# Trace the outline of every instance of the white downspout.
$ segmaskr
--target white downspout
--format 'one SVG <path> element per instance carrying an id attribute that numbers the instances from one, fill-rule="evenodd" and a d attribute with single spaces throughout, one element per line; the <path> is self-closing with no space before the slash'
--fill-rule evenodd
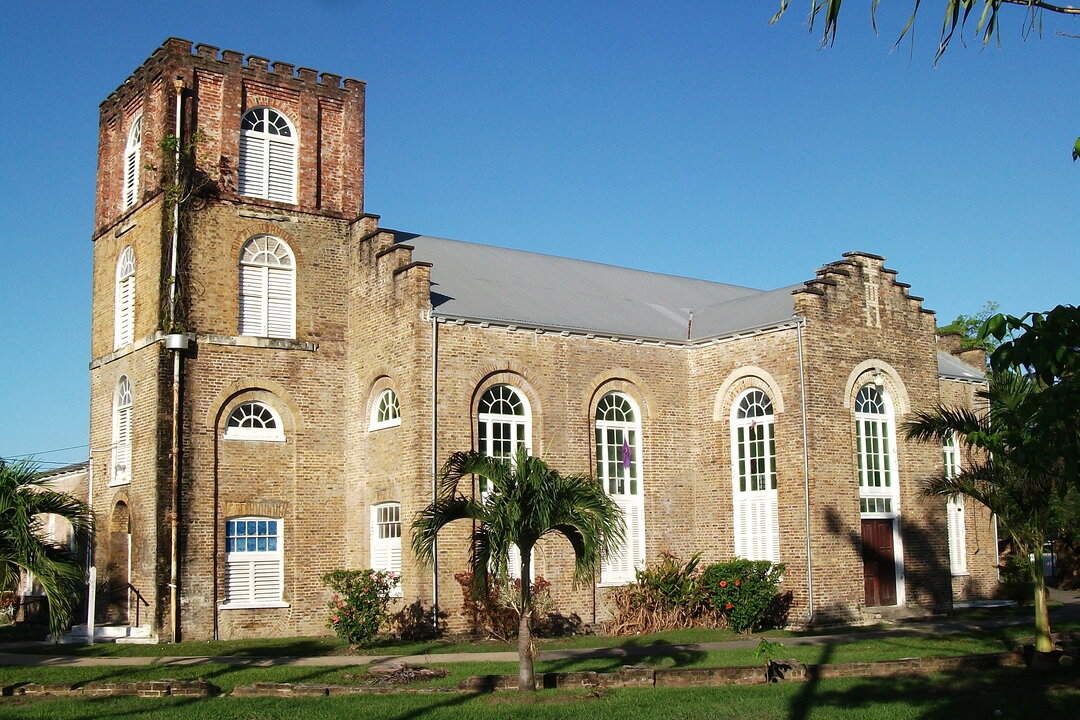
<path id="1" fill-rule="evenodd" d="M 808 605 L 807 618 L 806 622 L 808 626 L 814 619 L 814 600 L 813 567 L 811 529 L 811 515 L 809 469 L 807 401 L 803 347 L 803 335 L 802 330 L 806 319 L 799 317 L 796 325 L 797 333 L 799 374 L 800 380 L 803 460 L 804 488 L 805 535 Z"/>

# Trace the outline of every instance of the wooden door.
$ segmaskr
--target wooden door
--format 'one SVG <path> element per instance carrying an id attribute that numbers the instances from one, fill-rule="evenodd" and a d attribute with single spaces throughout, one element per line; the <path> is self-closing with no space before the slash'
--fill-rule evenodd
<path id="1" fill-rule="evenodd" d="M 863 519 L 862 524 L 862 547 L 864 570 L 865 603 L 868 607 L 896 605 L 896 575 L 893 540 L 893 519 Z"/>

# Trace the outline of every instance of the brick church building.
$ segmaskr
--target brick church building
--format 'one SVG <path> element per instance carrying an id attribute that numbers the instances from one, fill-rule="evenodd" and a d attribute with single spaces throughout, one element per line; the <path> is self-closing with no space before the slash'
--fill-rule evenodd
<path id="1" fill-rule="evenodd" d="M 170 38 L 101 105 L 95 225 L 91 378 L 91 500 L 98 519 L 94 556 L 101 621 L 146 625 L 163 640 L 327 634 L 325 572 L 373 566 L 402 572 L 400 604 L 436 605 L 459 627 L 460 589 L 453 576 L 466 568 L 468 527 L 452 527 L 441 540 L 435 568 L 417 565 L 409 549 L 409 523 L 432 498 L 434 477 L 451 452 L 472 448 L 503 457 L 522 445 L 562 472 L 592 472 L 625 512 L 628 540 L 589 587 L 571 587 L 570 549 L 554 541 L 538 548 L 533 571 L 551 581 L 559 610 L 594 623 L 609 618 L 608 589 L 633 580 L 635 570 L 667 553 L 716 561 L 742 557 L 784 562 L 793 623 L 947 608 L 954 599 L 989 595 L 996 585 L 996 538 L 988 516 L 972 505 L 919 496 L 920 480 L 964 461 L 954 448 L 907 441 L 899 425 L 915 412 L 943 404 L 971 406 L 985 381 L 983 356 L 935 335 L 935 318 L 877 255 L 854 251 L 820 268 L 804 283 L 764 291 L 385 229 L 364 207 L 364 84 L 357 80 Z M 177 163 L 194 193 L 170 192 Z M 161 146 L 169 136 L 184 138 L 180 154 Z"/>

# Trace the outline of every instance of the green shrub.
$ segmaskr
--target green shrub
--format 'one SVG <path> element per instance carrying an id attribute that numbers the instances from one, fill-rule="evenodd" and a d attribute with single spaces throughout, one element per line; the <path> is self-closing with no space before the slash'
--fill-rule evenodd
<path id="1" fill-rule="evenodd" d="M 354 646 L 369 645 L 388 618 L 387 607 L 391 590 L 398 585 L 399 580 L 395 573 L 366 569 L 362 570 L 338 570 L 323 576 L 322 580 L 331 590 L 333 594 L 329 604 L 330 614 L 327 624 L 338 636 Z"/>
<path id="2" fill-rule="evenodd" d="M 737 560 L 730 562 L 713 564 L 706 568 L 701 577 L 701 585 L 708 604 L 725 618 L 729 627 L 739 632 L 746 632 L 761 626 L 778 597 L 778 585 L 786 569 L 784 565 L 763 561 Z"/>

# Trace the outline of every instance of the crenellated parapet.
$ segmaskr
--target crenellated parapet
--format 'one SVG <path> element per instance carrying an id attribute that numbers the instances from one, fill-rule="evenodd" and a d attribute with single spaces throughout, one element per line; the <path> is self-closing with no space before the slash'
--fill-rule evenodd
<path id="1" fill-rule="evenodd" d="M 198 129 L 199 142 L 195 152 L 199 170 L 208 181 L 210 195 L 225 199 L 352 219 L 363 213 L 364 108 L 365 85 L 362 81 L 305 67 L 170 37 L 100 105 L 98 192 L 94 234 L 99 235 L 155 197 L 160 189 L 162 156 L 159 147 L 165 137 L 175 134 L 179 94 L 180 135 L 188 139 Z M 265 184 L 270 190 L 251 190 L 251 183 L 241 184 L 241 121 L 246 111 L 270 107 L 280 123 L 291 165 L 282 178 L 272 178 Z M 133 204 L 124 183 L 133 127 L 141 123 L 140 171 Z"/>

